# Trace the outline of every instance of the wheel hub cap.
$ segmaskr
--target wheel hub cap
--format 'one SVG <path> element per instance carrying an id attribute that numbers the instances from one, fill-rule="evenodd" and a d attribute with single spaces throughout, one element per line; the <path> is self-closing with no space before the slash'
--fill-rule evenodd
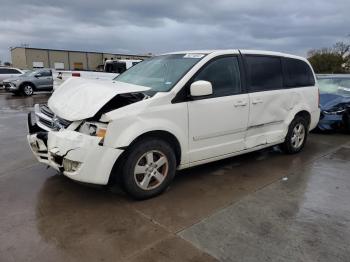
<path id="1" fill-rule="evenodd" d="M 136 183 L 141 189 L 146 190 L 151 190 L 156 188 L 161 185 L 168 173 L 168 165 L 169 167 L 168 161 L 166 157 L 162 152 L 153 150 L 145 153 L 139 159 L 136 164 L 134 171 L 134 178 Z"/>
<path id="2" fill-rule="evenodd" d="M 305 138 L 305 129 L 303 125 L 299 123 L 294 127 L 292 136 L 291 140 L 292 146 L 296 149 L 302 146 L 303 143 Z"/>

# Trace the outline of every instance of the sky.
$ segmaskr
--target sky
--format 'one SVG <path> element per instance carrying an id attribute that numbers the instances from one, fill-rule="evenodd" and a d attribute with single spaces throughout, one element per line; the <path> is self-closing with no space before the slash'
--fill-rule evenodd
<path id="1" fill-rule="evenodd" d="M 329 47 L 338 41 L 349 41 L 350 27 L 350 0 L 240 0 L 154 0 L 150 1 L 134 0 L 121 1 L 117 0 L 58 0 L 54 1 L 36 0 L 0 0 L 0 61 L 10 61 L 10 53 L 9 48 L 23 44 L 27 44 L 32 47 L 137 54 L 152 53 L 157 54 L 172 51 L 204 49 L 257 49 L 286 52 L 306 56 L 307 51 L 313 48 Z"/>

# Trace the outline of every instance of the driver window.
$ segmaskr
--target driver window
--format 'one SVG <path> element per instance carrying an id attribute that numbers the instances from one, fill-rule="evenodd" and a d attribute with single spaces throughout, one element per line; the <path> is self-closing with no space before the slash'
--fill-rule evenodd
<path id="1" fill-rule="evenodd" d="M 211 82 L 213 89 L 213 97 L 227 96 L 237 94 L 241 92 L 241 84 L 239 66 L 238 57 L 224 57 L 222 58 L 216 59 L 205 66 L 203 70 L 195 77 L 194 81 L 204 80 Z"/>
<path id="2" fill-rule="evenodd" d="M 38 72 L 38 73 L 41 74 L 41 77 L 47 77 L 52 75 L 52 74 L 50 70 L 43 70 Z"/>

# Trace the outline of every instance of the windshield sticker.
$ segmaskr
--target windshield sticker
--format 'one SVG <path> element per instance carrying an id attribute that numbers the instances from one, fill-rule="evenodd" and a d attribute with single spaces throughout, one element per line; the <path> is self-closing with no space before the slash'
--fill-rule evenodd
<path id="1" fill-rule="evenodd" d="M 204 57 L 204 54 L 200 54 L 191 53 L 184 55 L 184 58 L 197 58 L 198 59 Z"/>

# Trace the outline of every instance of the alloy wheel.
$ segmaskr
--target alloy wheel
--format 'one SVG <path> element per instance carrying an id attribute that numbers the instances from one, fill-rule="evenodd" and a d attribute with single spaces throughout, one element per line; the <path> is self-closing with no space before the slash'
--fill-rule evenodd
<path id="1" fill-rule="evenodd" d="M 33 90 L 32 86 L 29 85 L 25 85 L 27 86 L 24 86 L 23 90 L 25 94 L 25 95 L 29 96 L 33 94 Z"/>
<path id="2" fill-rule="evenodd" d="M 294 149 L 297 149 L 301 147 L 302 146 L 305 139 L 305 128 L 303 124 L 301 123 L 299 123 L 294 127 L 291 139 L 291 143 Z"/>
<path id="3" fill-rule="evenodd" d="M 136 183 L 141 189 L 146 190 L 152 190 L 160 186 L 168 174 L 169 168 L 169 163 L 167 157 L 160 151 L 153 150 L 147 152 L 140 157 L 136 163 L 134 170 L 134 178 Z"/>

